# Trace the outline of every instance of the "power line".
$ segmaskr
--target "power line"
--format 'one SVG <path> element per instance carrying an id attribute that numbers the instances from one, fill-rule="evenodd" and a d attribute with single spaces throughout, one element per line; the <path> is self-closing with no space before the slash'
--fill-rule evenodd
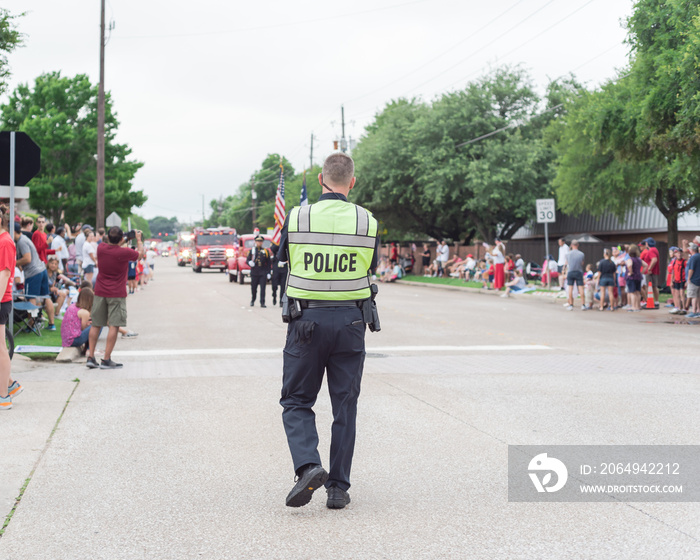
<path id="1" fill-rule="evenodd" d="M 396 83 L 426 67 L 464 43 L 470 40 L 492 24 L 508 13 L 525 0 L 518 0 L 508 8 L 482 26 L 470 35 L 453 45 L 449 48 L 408 73 L 372 91 L 346 101 L 346 103 L 351 103 L 360 99 L 362 99 Z"/>
<path id="2" fill-rule="evenodd" d="M 500 58 L 504 58 L 512 54 L 527 44 L 549 31 L 593 2 L 595 0 L 590 0 L 542 31 L 501 56 Z M 482 72 L 490 66 L 487 64 L 475 71 L 449 85 L 448 87 L 453 87 L 457 84 L 473 76 Z M 605 54 L 617 46 L 619 46 L 619 42 L 616 45 L 607 49 L 603 52 L 573 69 L 571 73 Z M 510 29 L 509 31 L 513 29 L 546 7 L 551 1 L 528 16 L 518 24 Z M 413 89 L 408 91 L 412 91 L 445 73 L 445 71 Z M 360 117 L 364 115 L 381 111 L 375 107 L 370 113 L 361 113 Z M 481 50 L 502 37 L 501 35 L 480 49 Z M 456 64 L 458 65 L 466 59 L 464 59 Z M 405 97 L 405 94 L 399 97 Z M 477 53 L 472 53 L 470 56 Z M 355 118 L 360 118 L 356 116 Z"/>
<path id="3" fill-rule="evenodd" d="M 513 26 L 487 43 L 483 45 L 475 51 L 474 51 L 466 57 L 429 79 L 409 90 L 407 92 L 413 91 L 427 84 L 448 72 L 471 58 L 507 35 L 512 31 L 522 25 L 531 18 L 557 0 L 550 0 L 542 6 L 530 14 Z"/>
<path id="4" fill-rule="evenodd" d="M 538 114 L 531 117 L 526 122 L 516 123 L 514 122 L 491 132 L 468 141 L 456 145 L 455 148 L 474 143 L 499 133 L 510 128 L 516 128 L 525 124 L 533 119 L 555 110 L 561 107 L 565 104 L 561 103 L 546 110 L 545 110 Z M 572 72 L 582 67 L 603 55 L 612 50 L 615 46 L 609 48 L 575 68 Z M 621 76 L 618 76 L 617 80 L 621 80 L 634 73 L 631 71 Z"/>
<path id="5" fill-rule="evenodd" d="M 525 121 L 523 122 L 512 122 L 505 126 L 483 135 L 468 141 L 459 144 L 454 147 L 457 148 L 480 141 L 487 138 L 509 129 L 512 128 L 517 128 L 527 123 L 533 119 L 555 110 L 563 106 L 565 104 L 561 103 L 559 104 L 541 112 L 541 113 L 534 115 Z"/>
<path id="6" fill-rule="evenodd" d="M 500 58 L 504 58 L 512 54 L 529 43 L 535 40 L 575 14 L 593 2 L 595 0 L 588 0 L 587 2 L 568 14 L 533 37 L 520 44 L 501 56 Z M 477 70 L 449 85 L 448 87 L 452 87 L 457 84 L 482 71 L 484 67 L 481 69 Z M 577 68 L 573 70 L 579 69 Z"/>
<path id="7" fill-rule="evenodd" d="M 404 7 L 425 2 L 429 0 L 413 0 L 408 2 L 354 12 L 318 18 L 258 26 L 246 27 L 226 30 L 203 32 L 174 34 L 152 35 L 128 36 L 123 36 L 118 38 L 125 39 L 137 39 L 170 38 L 195 37 L 221 35 L 251 31 L 255 31 L 285 27 L 295 26 L 328 21 L 341 18 L 345 18 Z"/>

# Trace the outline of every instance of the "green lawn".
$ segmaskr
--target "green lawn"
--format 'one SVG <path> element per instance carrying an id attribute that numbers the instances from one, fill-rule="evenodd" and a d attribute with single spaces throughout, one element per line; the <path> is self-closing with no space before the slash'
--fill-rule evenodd
<path id="1" fill-rule="evenodd" d="M 418 282 L 432 284 L 458 286 L 474 288 L 482 288 L 482 283 L 472 281 L 466 282 L 458 278 L 446 277 L 427 277 L 408 274 L 404 279 L 405 281 Z M 661 293 L 659 296 L 659 300 L 660 304 L 664 304 L 671 298 L 671 294 L 665 294 Z M 556 292 L 556 290 L 548 290 L 540 286 L 536 285 L 536 292 Z M 643 295 L 643 300 L 646 301 L 646 294 Z"/>
<path id="2" fill-rule="evenodd" d="M 474 288 L 481 288 L 482 284 L 479 282 L 470 281 L 466 282 L 458 278 L 446 277 L 429 277 L 413 275 L 407 275 L 403 280 L 414 282 L 419 282 L 432 284 L 436 284 L 458 286 Z"/>
<path id="3" fill-rule="evenodd" d="M 57 318 L 55 321 L 56 331 L 49 331 L 45 328 L 41 330 L 41 336 L 38 336 L 33 333 L 18 333 L 14 339 L 15 347 L 22 345 L 56 346 L 61 347 L 62 343 L 60 330 L 62 320 Z M 56 358 L 57 354 L 45 353 L 27 353 L 22 354 L 32 359 L 43 360 Z"/>

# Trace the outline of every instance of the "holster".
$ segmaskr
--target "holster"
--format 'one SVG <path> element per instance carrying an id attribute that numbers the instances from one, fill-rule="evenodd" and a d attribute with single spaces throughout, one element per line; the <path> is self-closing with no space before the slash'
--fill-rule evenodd
<path id="1" fill-rule="evenodd" d="M 381 329 L 380 321 L 375 299 L 378 292 L 378 288 L 376 284 L 372 284 L 370 287 L 371 291 L 371 297 L 362 302 L 362 307 L 363 319 L 369 328 L 371 332 L 379 332 Z"/>
<path id="2" fill-rule="evenodd" d="M 300 317 L 302 313 L 301 306 L 298 300 L 293 299 L 288 297 L 286 293 L 281 296 L 282 308 L 282 319 L 284 323 L 288 323 L 292 320 Z"/>

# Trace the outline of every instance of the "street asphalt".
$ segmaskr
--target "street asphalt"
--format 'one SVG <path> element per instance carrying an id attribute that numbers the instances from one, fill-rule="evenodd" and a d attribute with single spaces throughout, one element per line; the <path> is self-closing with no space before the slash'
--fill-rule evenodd
<path id="1" fill-rule="evenodd" d="M 404 284 L 381 285 L 378 299 L 383 331 L 367 334 L 368 353 L 360 399 L 350 505 L 344 510 L 327 510 L 324 491 L 317 492 L 308 506 L 292 510 L 283 504 L 294 475 L 281 420 L 281 355 L 286 329 L 268 291 L 268 308 L 249 307 L 250 287 L 228 282 L 226 274 L 178 268 L 171 257 L 157 261 L 155 281 L 128 299 L 129 327 L 140 334 L 136 339 L 118 341 L 114 359 L 125 362 L 122 371 L 89 370 L 83 365 L 13 360 L 14 374 L 26 389 L 0 418 L 4 439 L 0 460 L 0 518 L 10 517 L 0 541 L 0 560 L 81 559 L 411 559 L 415 558 L 538 559 L 700 559 L 700 503 L 508 503 L 508 445 L 629 444 L 699 444 L 700 325 L 671 320 L 664 310 L 637 313 L 565 311 L 559 299 L 528 295 L 507 299 L 488 293 Z M 324 386 L 316 406 L 322 456 L 327 462 L 331 420 L 330 403 Z"/>

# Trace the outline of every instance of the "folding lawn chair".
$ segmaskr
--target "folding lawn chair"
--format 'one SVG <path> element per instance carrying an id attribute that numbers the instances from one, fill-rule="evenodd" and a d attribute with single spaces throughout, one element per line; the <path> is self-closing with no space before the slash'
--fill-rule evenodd
<path id="1" fill-rule="evenodd" d="M 43 307 L 44 300 L 50 296 L 31 295 L 24 292 L 13 291 L 13 317 L 14 325 L 13 332 L 15 336 L 20 332 L 32 332 L 40 337 L 44 326 Z M 32 304 L 29 300 L 34 300 L 41 305 Z"/>
<path id="2" fill-rule="evenodd" d="M 21 332 L 32 332 L 40 337 L 43 324 L 42 307 L 35 305 L 28 301 L 20 300 L 14 300 L 13 304 L 14 336 Z"/>

